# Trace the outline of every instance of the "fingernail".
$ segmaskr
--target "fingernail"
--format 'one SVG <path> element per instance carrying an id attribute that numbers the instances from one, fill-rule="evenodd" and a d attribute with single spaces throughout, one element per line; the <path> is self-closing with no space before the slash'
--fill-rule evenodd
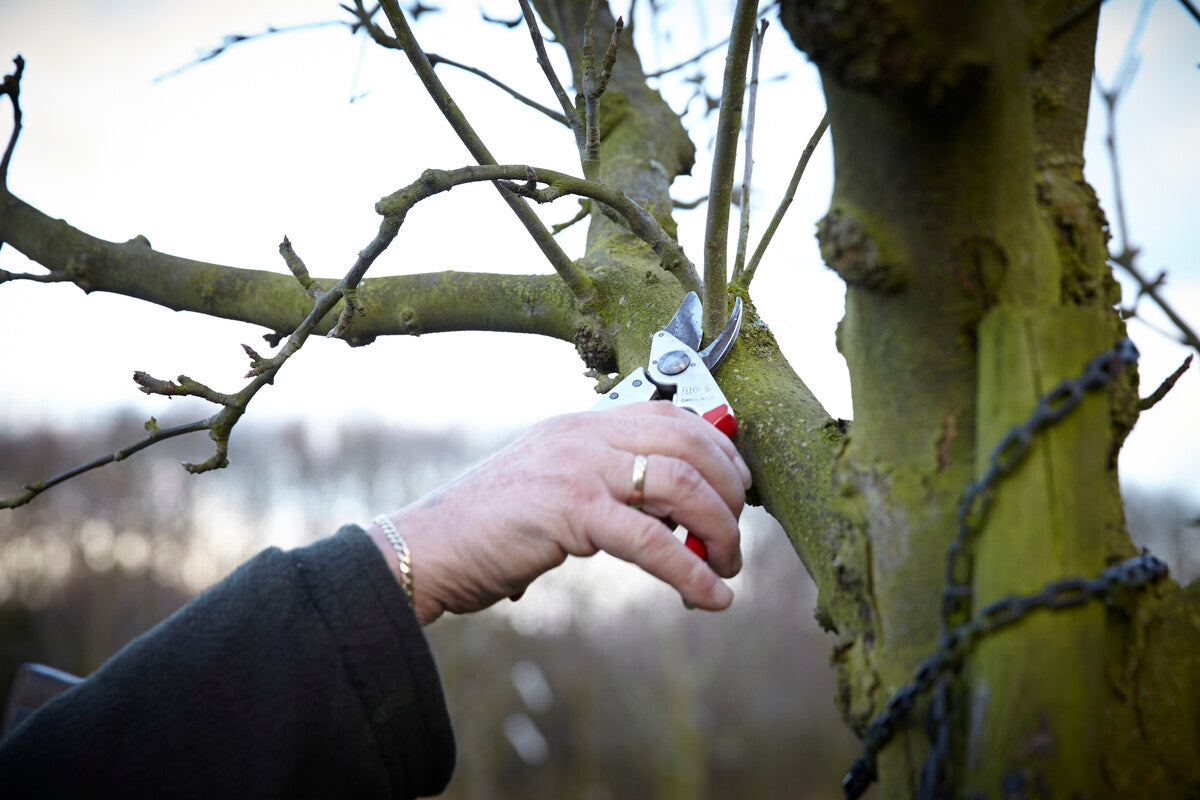
<path id="1" fill-rule="evenodd" d="M 727 584 L 722 581 L 718 581 L 715 585 L 712 594 L 713 600 L 722 607 L 726 607 L 732 602 L 734 595 L 733 591 Z"/>
<path id="2" fill-rule="evenodd" d="M 739 453 L 737 461 L 737 465 L 743 477 L 744 488 L 747 489 L 751 488 L 752 478 L 751 471 L 746 463 Z"/>

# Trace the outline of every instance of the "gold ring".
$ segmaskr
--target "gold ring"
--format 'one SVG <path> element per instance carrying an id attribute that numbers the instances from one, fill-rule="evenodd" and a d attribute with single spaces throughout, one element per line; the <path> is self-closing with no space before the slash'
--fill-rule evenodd
<path id="1" fill-rule="evenodd" d="M 633 486 L 631 496 L 628 504 L 635 509 L 641 509 L 644 499 L 644 489 L 647 461 L 646 455 L 635 455 L 634 461 L 632 478 Z"/>

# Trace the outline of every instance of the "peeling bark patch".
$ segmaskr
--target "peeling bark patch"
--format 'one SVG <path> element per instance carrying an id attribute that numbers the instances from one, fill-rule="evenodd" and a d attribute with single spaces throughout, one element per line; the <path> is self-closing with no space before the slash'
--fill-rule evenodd
<path id="1" fill-rule="evenodd" d="M 906 281 L 903 271 L 887 257 L 879 245 L 877 237 L 871 234 L 861 221 L 842 210 L 834 208 L 818 223 L 817 235 L 822 256 L 828 266 L 840 275 L 847 284 L 883 292 L 895 292 L 902 288 Z"/>

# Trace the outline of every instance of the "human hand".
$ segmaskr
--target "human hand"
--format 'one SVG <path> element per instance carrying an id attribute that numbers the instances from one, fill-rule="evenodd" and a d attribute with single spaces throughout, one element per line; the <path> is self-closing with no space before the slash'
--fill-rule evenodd
<path id="1" fill-rule="evenodd" d="M 741 568 L 739 516 L 750 481 L 750 471 L 728 438 L 698 416 L 661 402 L 646 402 L 599 412 L 585 412 L 552 418 L 529 429 L 512 444 L 455 481 L 390 516 L 409 546 L 412 563 L 416 615 L 424 626 L 448 610 L 457 613 L 474 612 L 521 591 L 538 576 L 563 562 L 567 555 L 589 556 L 601 549 L 635 564 L 679 590 L 685 602 L 714 611 L 728 606 L 734 594 L 721 579 L 734 576 Z M 707 546 L 707 563 L 698 558 L 673 535 L 672 523 L 683 525 Z M 630 508 L 635 456 L 646 455 L 642 509 Z M 398 575 L 398 560 L 377 523 L 367 530 Z"/>

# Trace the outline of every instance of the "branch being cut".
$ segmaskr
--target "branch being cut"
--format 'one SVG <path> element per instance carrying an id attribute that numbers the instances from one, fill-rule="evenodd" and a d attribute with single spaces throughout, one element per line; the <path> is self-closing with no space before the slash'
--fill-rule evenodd
<path id="1" fill-rule="evenodd" d="M 714 150 L 705 238 L 704 279 L 704 330 L 720 331 L 724 323 L 726 312 L 728 229 L 736 155 L 741 126 L 743 97 L 746 89 L 746 66 L 753 38 L 757 10 L 754 0 L 738 0 L 727 53 L 721 105 Z"/>
<path id="2" fill-rule="evenodd" d="M 733 274 L 736 279 L 744 269 L 749 232 L 750 214 L 750 193 L 752 181 L 753 159 L 753 143 L 757 105 L 757 96 L 762 46 L 765 33 L 769 23 L 764 18 L 752 39 L 752 60 L 745 140 L 745 151 L 741 192 L 741 209 L 739 230 Z"/>

